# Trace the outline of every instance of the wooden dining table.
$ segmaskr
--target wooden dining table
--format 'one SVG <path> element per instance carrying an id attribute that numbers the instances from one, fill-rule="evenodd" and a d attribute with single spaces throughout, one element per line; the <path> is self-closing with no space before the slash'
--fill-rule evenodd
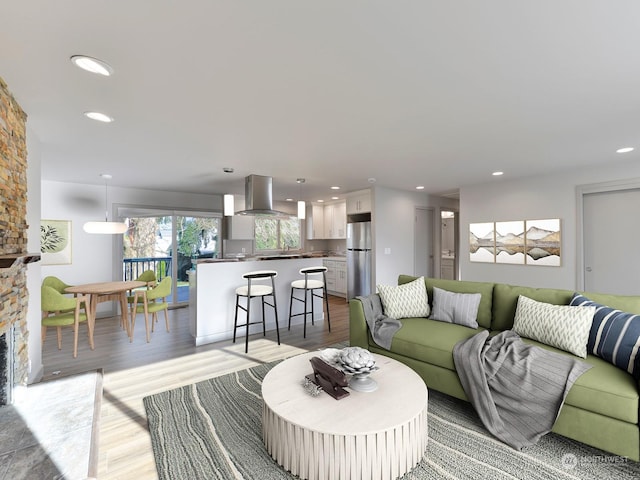
<path id="1" fill-rule="evenodd" d="M 130 325 L 128 314 L 128 310 L 127 293 L 134 289 L 146 286 L 146 281 L 121 281 L 99 282 L 72 286 L 65 289 L 65 293 L 76 294 L 85 294 L 90 296 L 90 308 L 92 316 L 95 320 L 96 316 L 97 304 L 106 301 L 117 301 L 120 303 L 122 322 L 123 328 L 127 331 L 127 335 L 131 338 Z"/>

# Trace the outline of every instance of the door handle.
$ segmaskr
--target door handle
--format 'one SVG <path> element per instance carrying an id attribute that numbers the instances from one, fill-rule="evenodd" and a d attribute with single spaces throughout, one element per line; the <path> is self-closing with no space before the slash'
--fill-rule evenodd
<path id="1" fill-rule="evenodd" d="M 592 271 L 592 267 L 586 267 L 586 269 L 584 269 L 588 272 L 591 272 Z"/>

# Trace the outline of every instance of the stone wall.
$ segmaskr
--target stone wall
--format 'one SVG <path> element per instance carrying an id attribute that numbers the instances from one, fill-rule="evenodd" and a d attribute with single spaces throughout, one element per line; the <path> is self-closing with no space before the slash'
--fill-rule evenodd
<path id="1" fill-rule="evenodd" d="M 27 159 L 26 136 L 26 115 L 13 97 L 4 81 L 0 77 L 0 256 L 27 254 Z M 0 269 L 0 335 L 8 331 L 10 326 L 14 325 L 16 369 L 14 373 L 16 383 L 26 385 L 28 376 L 28 336 L 27 317 L 28 295 L 26 284 L 26 265 L 19 259 L 12 266 Z"/>

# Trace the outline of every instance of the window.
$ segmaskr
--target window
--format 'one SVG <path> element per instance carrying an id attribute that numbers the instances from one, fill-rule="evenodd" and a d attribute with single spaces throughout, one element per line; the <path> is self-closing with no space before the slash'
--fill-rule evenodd
<path id="1" fill-rule="evenodd" d="M 163 209 L 123 206 L 118 208 L 117 218 L 127 220 L 130 229 L 122 236 L 122 280 L 133 280 L 144 271 L 150 269 L 154 271 L 158 280 L 168 276 L 173 278 L 172 292 L 178 293 L 167 298 L 170 303 L 185 303 L 189 301 L 188 271 L 191 267 L 193 257 L 206 258 L 217 257 L 220 251 L 219 238 L 222 218 L 218 212 L 176 211 Z"/>
<path id="2" fill-rule="evenodd" d="M 255 225 L 255 251 L 295 249 L 301 249 L 300 219 L 294 217 L 281 218 L 269 216 L 256 216 L 254 221 Z"/>

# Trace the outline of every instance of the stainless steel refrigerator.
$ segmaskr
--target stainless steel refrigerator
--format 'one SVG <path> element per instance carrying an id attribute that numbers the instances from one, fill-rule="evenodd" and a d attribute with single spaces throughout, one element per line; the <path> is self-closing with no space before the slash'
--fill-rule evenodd
<path id="1" fill-rule="evenodd" d="M 359 296 L 365 296 L 372 293 L 372 249 L 371 222 L 347 223 L 346 255 L 347 261 L 347 295 L 349 299 Z"/>

